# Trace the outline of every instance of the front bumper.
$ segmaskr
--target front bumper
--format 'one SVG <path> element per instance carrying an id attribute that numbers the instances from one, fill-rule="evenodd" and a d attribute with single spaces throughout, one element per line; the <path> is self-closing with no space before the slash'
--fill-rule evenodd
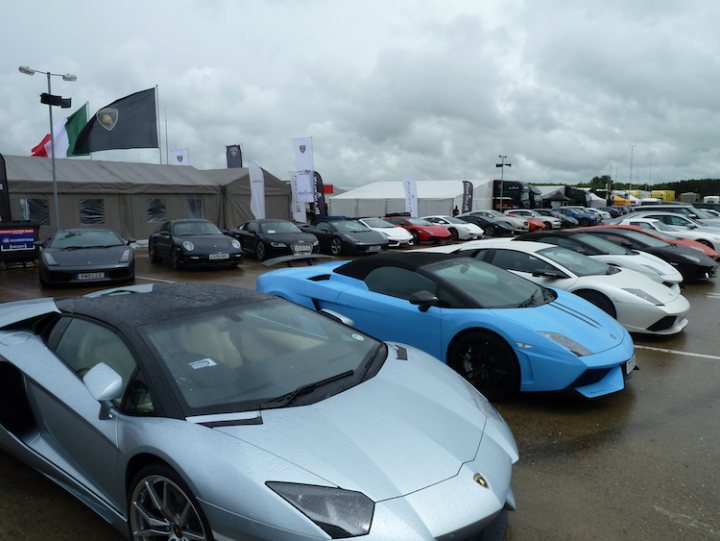
<path id="1" fill-rule="evenodd" d="M 196 267 L 205 267 L 209 268 L 216 267 L 227 267 L 233 265 L 237 265 L 243 262 L 243 256 L 241 251 L 227 253 L 228 258 L 216 259 L 211 258 L 211 254 L 196 254 L 185 252 L 180 252 L 178 261 L 181 266 Z"/>
<path id="2" fill-rule="evenodd" d="M 111 265 L 75 266 L 49 266 L 41 265 L 39 269 L 39 273 L 41 281 L 48 284 L 61 285 L 68 285 L 94 283 L 111 283 L 128 281 L 134 279 L 135 271 L 134 261 L 127 263 L 122 263 Z"/>
<path id="3" fill-rule="evenodd" d="M 685 317 L 689 311 L 690 305 L 686 298 L 680 295 L 672 301 L 661 306 L 657 306 L 647 303 L 631 303 L 615 301 L 617 313 L 617 320 L 630 332 L 649 334 L 668 335 L 679 333 L 687 326 L 688 321 Z"/>

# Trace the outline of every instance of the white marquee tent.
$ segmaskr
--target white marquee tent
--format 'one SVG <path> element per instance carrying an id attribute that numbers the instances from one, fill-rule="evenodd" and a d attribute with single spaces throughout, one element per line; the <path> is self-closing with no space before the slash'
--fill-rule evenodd
<path id="1" fill-rule="evenodd" d="M 399 180 L 373 183 L 344 192 L 329 199 L 329 211 L 331 215 L 352 217 L 375 216 L 383 216 L 395 212 L 405 212 L 405 195 L 403 182 Z M 421 216 L 438 214 L 451 216 L 454 206 L 462 210 L 463 180 L 435 180 L 433 181 L 416 181 L 419 215 Z M 492 181 L 483 181 L 473 180 L 473 197 L 472 210 L 491 208 L 492 188 Z"/>

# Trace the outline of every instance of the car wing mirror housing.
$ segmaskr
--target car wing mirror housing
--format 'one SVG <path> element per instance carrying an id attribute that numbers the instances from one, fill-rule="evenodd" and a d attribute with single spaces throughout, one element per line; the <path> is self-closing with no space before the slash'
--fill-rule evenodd
<path id="1" fill-rule="evenodd" d="M 409 302 L 414 305 L 417 305 L 420 311 L 424 312 L 428 311 L 431 306 L 435 306 L 438 304 L 439 300 L 437 296 L 430 292 L 425 290 L 422 290 L 412 294 L 409 299 Z"/>
<path id="2" fill-rule="evenodd" d="M 559 271 L 551 269 L 537 269 L 531 274 L 535 277 L 542 277 L 554 279 L 559 279 L 568 278 L 565 274 Z"/>
<path id="3" fill-rule="evenodd" d="M 318 312 L 322 315 L 337 322 L 350 327 L 354 327 L 354 321 L 350 318 L 338 312 L 328 309 L 322 309 Z"/>
<path id="4" fill-rule="evenodd" d="M 123 382 L 121 376 L 114 370 L 104 362 L 99 362 L 86 373 L 83 377 L 83 382 L 93 398 L 101 404 L 99 419 L 107 419 L 111 418 L 110 411 L 113 400 L 120 398 L 123 387 Z"/>

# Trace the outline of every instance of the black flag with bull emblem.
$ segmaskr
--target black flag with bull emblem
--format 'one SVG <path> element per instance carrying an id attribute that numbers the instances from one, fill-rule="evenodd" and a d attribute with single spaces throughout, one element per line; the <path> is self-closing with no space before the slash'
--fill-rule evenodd
<path id="1" fill-rule="evenodd" d="M 473 191 L 473 186 L 472 182 L 468 181 L 463 181 L 463 186 L 462 213 L 464 214 L 472 211 Z"/>
<path id="2" fill-rule="evenodd" d="M 79 134 L 76 142 L 74 154 L 86 154 L 98 151 L 116 149 L 149 148 L 158 148 L 158 140 L 155 89 L 151 88 L 127 96 L 116 101 L 97 111 L 95 115 L 91 118 Z"/>
<path id="3" fill-rule="evenodd" d="M 314 171 L 314 189 L 315 207 L 317 215 L 322 216 L 328 216 L 327 206 L 324 193 L 324 186 L 322 178 L 320 174 L 316 171 Z"/>
<path id="4" fill-rule="evenodd" d="M 226 150 L 227 168 L 242 168 L 243 166 L 242 153 L 240 145 L 230 145 L 226 146 Z"/>
<path id="5" fill-rule="evenodd" d="M 10 204 L 5 161 L 4 157 L 0 153 L 0 222 L 8 222 L 11 220 L 10 211 Z"/>

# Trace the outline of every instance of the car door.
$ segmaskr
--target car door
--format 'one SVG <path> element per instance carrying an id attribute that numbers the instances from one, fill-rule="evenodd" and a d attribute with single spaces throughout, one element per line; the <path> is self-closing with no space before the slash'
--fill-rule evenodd
<path id="1" fill-rule="evenodd" d="M 156 251 L 162 258 L 169 258 L 172 244 L 171 227 L 171 223 L 166 221 L 155 234 L 155 245 Z"/>
<path id="2" fill-rule="evenodd" d="M 259 240 L 259 224 L 254 221 L 248 222 L 238 229 L 238 233 L 239 239 L 244 250 L 249 253 L 255 253 L 256 247 Z"/>
<path id="3" fill-rule="evenodd" d="M 321 250 L 328 252 L 330 251 L 330 241 L 333 236 L 333 231 L 331 225 L 327 222 L 318 222 L 312 232 L 317 237 L 320 244 Z"/>
<path id="4" fill-rule="evenodd" d="M 39 410 L 43 425 L 49 435 L 48 441 L 83 478 L 107 499 L 122 504 L 122 495 L 117 491 L 123 484 L 118 466 L 119 453 L 117 443 L 117 416 L 113 415 L 108 418 L 101 418 L 100 405 L 92 396 L 80 378 L 99 362 L 103 362 L 112 368 L 122 377 L 124 387 L 130 382 L 137 368 L 136 360 L 130 349 L 116 331 L 95 321 L 78 317 L 62 317 L 49 335 L 48 344 L 55 354 L 75 377 L 66 378 L 61 388 L 37 389 L 33 392 L 32 400 Z M 122 399 L 118 399 L 114 405 L 119 406 Z"/>
<path id="5" fill-rule="evenodd" d="M 423 290 L 438 295 L 438 285 L 429 278 L 407 269 L 391 266 L 375 268 L 363 279 L 369 290 L 349 287 L 339 295 L 337 301 L 344 315 L 352 319 L 356 327 L 380 339 L 401 342 L 412 345 L 440 359 L 444 359 L 444 348 L 442 330 L 443 308 L 432 306 L 426 311 L 422 311 L 409 301 L 411 295 Z"/>

